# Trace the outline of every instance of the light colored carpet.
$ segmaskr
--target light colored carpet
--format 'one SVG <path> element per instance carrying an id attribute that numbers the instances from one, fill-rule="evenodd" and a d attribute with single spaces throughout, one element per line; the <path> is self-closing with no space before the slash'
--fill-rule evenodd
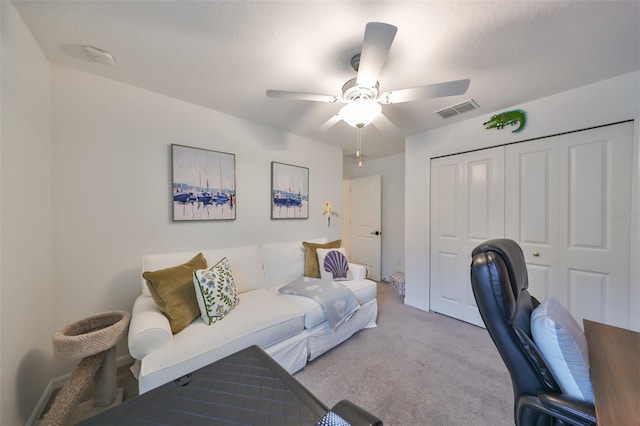
<path id="1" fill-rule="evenodd" d="M 513 395 L 509 374 L 486 330 L 439 314 L 426 312 L 406 306 L 390 285 L 381 282 L 378 286 L 378 327 L 361 331 L 342 344 L 310 363 L 293 376 L 329 407 L 344 399 L 348 399 L 380 418 L 387 425 L 513 425 Z"/>

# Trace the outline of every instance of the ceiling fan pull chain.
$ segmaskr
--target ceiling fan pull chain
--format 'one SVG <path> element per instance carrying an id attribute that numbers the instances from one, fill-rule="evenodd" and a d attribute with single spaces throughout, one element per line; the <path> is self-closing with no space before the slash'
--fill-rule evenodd
<path id="1" fill-rule="evenodd" d="M 356 157 L 358 160 L 358 167 L 362 169 L 362 127 L 357 127 L 356 130 L 357 134 L 356 143 Z"/>

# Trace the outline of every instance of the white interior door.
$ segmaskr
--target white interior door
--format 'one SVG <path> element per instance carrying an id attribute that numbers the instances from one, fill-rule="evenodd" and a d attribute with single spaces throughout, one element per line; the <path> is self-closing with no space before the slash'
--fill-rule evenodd
<path id="1" fill-rule="evenodd" d="M 506 149 L 506 236 L 519 242 L 527 260 L 531 293 L 541 300 L 553 297 L 569 310 L 581 326 L 584 318 L 627 328 L 632 326 L 630 268 L 630 230 L 633 123 L 624 123 L 510 146 Z"/>
<path id="2" fill-rule="evenodd" d="M 379 282 L 381 270 L 381 175 L 350 179 L 351 196 L 350 201 L 350 258 L 352 262 L 365 265 L 368 270 L 368 277 Z"/>
<path id="3" fill-rule="evenodd" d="M 431 160 L 431 167 L 431 310 L 478 325 L 483 325 L 470 285 L 469 276 L 470 255 L 473 248 L 480 243 L 488 239 L 504 237 L 504 148 L 500 147 Z"/>

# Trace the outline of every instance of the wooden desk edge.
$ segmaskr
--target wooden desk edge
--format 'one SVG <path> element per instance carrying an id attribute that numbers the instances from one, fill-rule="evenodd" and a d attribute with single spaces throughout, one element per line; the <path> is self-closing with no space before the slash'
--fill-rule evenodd
<path id="1" fill-rule="evenodd" d="M 622 328 L 584 319 L 583 321 L 588 352 L 597 419 L 600 426 L 615 425 L 640 425 L 640 367 L 640 333 Z"/>

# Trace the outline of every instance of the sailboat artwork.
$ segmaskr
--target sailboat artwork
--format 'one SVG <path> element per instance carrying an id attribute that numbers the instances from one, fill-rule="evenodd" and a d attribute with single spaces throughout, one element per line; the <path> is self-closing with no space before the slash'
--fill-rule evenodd
<path id="1" fill-rule="evenodd" d="M 173 175 L 172 179 L 173 215 L 173 221 L 214 220 L 234 220 L 236 216 L 235 165 L 235 155 L 221 152 L 204 149 L 172 144 L 172 157 Z"/>
<path id="2" fill-rule="evenodd" d="M 271 219 L 308 219 L 309 205 L 309 168 L 297 166 L 276 162 L 272 162 L 272 190 L 271 198 L 272 202 L 271 213 Z"/>

